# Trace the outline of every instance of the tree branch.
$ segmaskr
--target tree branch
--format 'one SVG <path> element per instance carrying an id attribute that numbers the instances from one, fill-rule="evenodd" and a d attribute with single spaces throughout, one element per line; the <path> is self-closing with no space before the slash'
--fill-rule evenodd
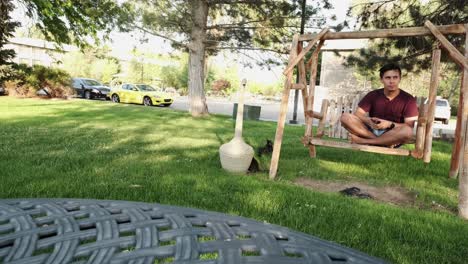
<path id="1" fill-rule="evenodd" d="M 385 3 L 394 2 L 398 0 L 380 0 L 382 1 L 368 2 L 364 2 L 355 4 L 350 7 L 350 9 L 352 9 L 359 6 L 371 6 L 375 4 Z"/>
<path id="2" fill-rule="evenodd" d="M 234 29 L 238 28 L 241 29 L 252 29 L 267 28 L 271 28 L 275 29 L 280 28 L 278 29 L 285 28 L 299 28 L 299 26 L 254 26 L 246 27 L 236 26 L 232 25 L 234 26 L 230 26 L 214 27 L 208 28 L 208 30 L 217 29 L 221 30 L 222 29 Z M 318 27 L 307 26 L 306 29 L 320 29 L 322 28 Z"/>
<path id="3" fill-rule="evenodd" d="M 174 39 L 169 37 L 155 32 L 140 26 L 139 25 L 133 24 L 134 27 L 146 33 L 165 39 L 182 46 L 186 48 L 188 48 L 188 44 Z"/>
<path id="4" fill-rule="evenodd" d="M 260 4 L 265 3 L 265 2 L 257 0 L 236 0 L 238 1 L 230 0 L 209 0 L 207 1 L 208 5 L 221 4 Z"/>
<path id="5" fill-rule="evenodd" d="M 215 46 L 211 47 L 207 47 L 207 49 L 213 49 L 220 50 L 224 49 L 235 50 L 250 50 L 263 51 L 272 52 L 280 54 L 288 54 L 288 52 L 265 48 L 244 47 L 227 46 L 224 46 L 218 47 Z"/>
<path id="6" fill-rule="evenodd" d="M 263 22 L 274 19 L 275 18 L 280 18 L 287 19 L 298 18 L 294 16 L 277 16 L 275 17 L 271 17 L 259 20 L 253 20 L 236 23 L 221 24 L 217 24 L 209 26 L 207 26 L 207 29 L 214 29 L 227 26 L 241 26 L 249 24 Z"/>

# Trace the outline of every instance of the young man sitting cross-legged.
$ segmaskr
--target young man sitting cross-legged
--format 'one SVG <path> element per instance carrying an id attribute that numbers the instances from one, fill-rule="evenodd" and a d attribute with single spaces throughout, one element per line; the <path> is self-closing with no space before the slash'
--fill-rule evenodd
<path id="1" fill-rule="evenodd" d="M 407 142 L 412 138 L 414 124 L 418 116 L 418 110 L 415 98 L 398 87 L 401 80 L 401 70 L 399 66 L 395 64 L 387 64 L 380 69 L 380 78 L 384 87 L 370 92 L 359 102 L 357 110 L 354 114 L 347 113 L 343 113 L 341 117 L 341 123 L 350 133 L 350 138 L 352 143 L 361 144 L 392 147 L 398 146 Z"/>

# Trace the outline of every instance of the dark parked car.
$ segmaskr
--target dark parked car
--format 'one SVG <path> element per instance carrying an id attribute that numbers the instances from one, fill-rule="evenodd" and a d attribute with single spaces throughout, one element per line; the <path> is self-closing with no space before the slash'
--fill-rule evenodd
<path id="1" fill-rule="evenodd" d="M 6 93 L 7 93 L 5 88 L 0 85 L 0 95 L 6 95 Z"/>
<path id="2" fill-rule="evenodd" d="M 72 86 L 76 91 L 79 96 L 86 99 L 101 98 L 109 99 L 108 97 L 110 90 L 110 88 L 93 79 L 85 78 L 72 78 Z"/>

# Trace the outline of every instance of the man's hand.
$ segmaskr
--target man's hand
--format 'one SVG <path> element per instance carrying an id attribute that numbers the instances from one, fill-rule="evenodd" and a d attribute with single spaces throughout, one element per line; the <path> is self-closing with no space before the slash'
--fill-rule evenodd
<path id="1" fill-rule="evenodd" d="M 392 122 L 387 120 L 382 119 L 374 117 L 371 117 L 370 120 L 372 121 L 371 126 L 374 129 L 387 129 L 391 127 L 392 126 Z"/>

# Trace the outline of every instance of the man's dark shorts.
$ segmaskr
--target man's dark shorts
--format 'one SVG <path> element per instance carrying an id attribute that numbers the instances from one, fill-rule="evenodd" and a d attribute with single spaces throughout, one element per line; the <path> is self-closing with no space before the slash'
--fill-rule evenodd
<path id="1" fill-rule="evenodd" d="M 390 129 L 375 129 L 368 127 L 368 128 L 375 136 L 379 137 L 388 131 Z"/>
<path id="2" fill-rule="evenodd" d="M 366 124 L 367 129 L 371 132 L 377 137 L 379 137 L 391 129 L 374 129 Z"/>
<path id="3" fill-rule="evenodd" d="M 390 130 L 392 129 L 374 129 L 366 125 L 366 126 L 370 132 L 371 131 L 375 136 L 379 137 Z M 398 144 L 394 146 L 391 147 L 394 148 L 398 148 L 402 146 L 404 144 Z"/>

